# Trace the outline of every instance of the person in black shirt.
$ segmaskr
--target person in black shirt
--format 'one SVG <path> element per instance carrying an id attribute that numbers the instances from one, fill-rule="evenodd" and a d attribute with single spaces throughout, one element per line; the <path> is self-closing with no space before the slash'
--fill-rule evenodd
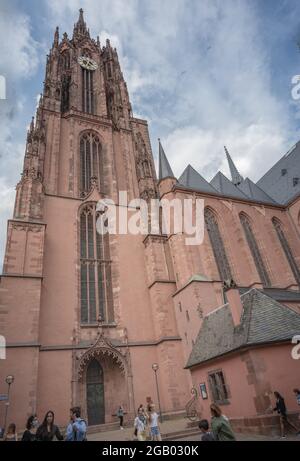
<path id="1" fill-rule="evenodd" d="M 209 430 L 209 424 L 207 420 L 205 419 L 204 419 L 200 421 L 198 425 L 201 432 L 203 434 L 201 438 L 201 441 L 214 441 L 216 440 L 213 433 L 210 431 Z"/>
<path id="2" fill-rule="evenodd" d="M 22 441 L 36 441 L 36 434 L 38 425 L 38 421 L 36 415 L 32 415 L 27 419 L 26 429 L 23 434 L 22 439 Z"/>
<path id="3" fill-rule="evenodd" d="M 36 440 L 41 441 L 53 441 L 53 440 L 55 436 L 57 440 L 63 440 L 63 437 L 60 432 L 58 427 L 54 423 L 54 414 L 52 411 L 48 411 L 46 414 L 43 422 L 39 427 L 36 434 Z"/>
<path id="4" fill-rule="evenodd" d="M 281 435 L 282 438 L 286 438 L 285 431 L 285 426 L 289 426 L 295 430 L 296 431 L 296 435 L 299 435 L 300 433 L 299 429 L 292 423 L 291 423 L 287 417 L 287 412 L 285 403 L 284 398 L 279 394 L 280 393 L 276 391 L 275 390 L 274 395 L 276 399 L 276 405 L 273 411 L 277 411 L 280 417 L 280 421 Z"/>

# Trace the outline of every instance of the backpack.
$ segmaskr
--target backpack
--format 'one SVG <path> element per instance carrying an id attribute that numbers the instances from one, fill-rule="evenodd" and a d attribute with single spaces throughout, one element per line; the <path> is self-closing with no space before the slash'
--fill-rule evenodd
<path id="1" fill-rule="evenodd" d="M 82 441 L 88 441 L 87 436 L 87 432 L 85 431 Z M 79 420 L 81 421 L 77 421 L 80 423 L 84 422 L 86 426 L 87 429 L 87 424 L 85 420 L 83 419 Z M 77 432 L 74 433 L 75 441 L 77 437 Z"/>

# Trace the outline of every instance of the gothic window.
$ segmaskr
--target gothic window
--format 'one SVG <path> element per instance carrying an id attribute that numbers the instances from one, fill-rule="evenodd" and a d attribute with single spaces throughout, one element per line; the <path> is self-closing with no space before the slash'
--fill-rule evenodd
<path id="1" fill-rule="evenodd" d="M 81 323 L 95 323 L 100 315 L 102 320 L 108 323 L 113 321 L 113 316 L 111 276 L 111 266 L 109 246 L 109 234 L 101 235 L 96 230 L 96 222 L 100 214 L 96 212 L 96 204 L 89 204 L 81 210 L 80 219 L 80 272 L 81 294 Z"/>
<path id="2" fill-rule="evenodd" d="M 70 67 L 70 55 L 68 51 L 65 51 L 61 56 L 61 65 L 63 70 L 68 70 Z"/>
<path id="3" fill-rule="evenodd" d="M 62 88 L 61 107 L 61 111 L 64 112 L 68 111 L 69 109 L 69 90 L 71 78 L 69 75 L 65 75 L 63 78 L 62 83 Z"/>
<path id="4" fill-rule="evenodd" d="M 107 68 L 107 72 L 108 78 L 111 78 L 112 77 L 111 62 L 109 61 L 106 66 Z"/>
<path id="5" fill-rule="evenodd" d="M 262 284 L 266 287 L 271 285 L 270 279 L 267 271 L 262 257 L 256 240 L 249 220 L 245 214 L 241 213 L 240 215 L 240 219 L 247 241 L 249 247 L 258 273 L 260 277 Z"/>
<path id="6" fill-rule="evenodd" d="M 283 250 L 289 263 L 290 267 L 297 282 L 300 286 L 300 271 L 295 259 L 288 242 L 287 240 L 281 224 L 276 218 L 272 218 L 272 222 Z"/>
<path id="7" fill-rule="evenodd" d="M 93 79 L 93 71 L 82 68 L 81 67 L 82 73 L 82 108 L 83 112 L 94 114 L 94 100 Z"/>
<path id="8" fill-rule="evenodd" d="M 149 163 L 147 160 L 144 160 L 143 163 L 143 167 L 144 177 L 151 177 L 151 175 Z"/>
<path id="9" fill-rule="evenodd" d="M 90 190 L 91 182 L 91 178 L 95 178 L 99 188 L 100 189 L 101 182 L 103 178 L 103 167 L 101 155 L 101 145 L 98 136 L 93 133 L 86 133 L 81 137 L 80 142 L 80 188 L 82 195 Z"/>
<path id="10" fill-rule="evenodd" d="M 212 394 L 213 400 L 214 402 L 219 403 L 225 403 L 227 402 L 229 397 L 228 388 L 225 382 L 225 379 L 222 371 L 220 370 L 218 371 L 209 373 L 209 382 Z"/>
<path id="11" fill-rule="evenodd" d="M 209 236 L 215 259 L 218 269 L 221 280 L 223 281 L 232 279 L 231 271 L 223 242 L 216 217 L 212 210 L 206 207 L 204 214 L 207 231 Z"/>

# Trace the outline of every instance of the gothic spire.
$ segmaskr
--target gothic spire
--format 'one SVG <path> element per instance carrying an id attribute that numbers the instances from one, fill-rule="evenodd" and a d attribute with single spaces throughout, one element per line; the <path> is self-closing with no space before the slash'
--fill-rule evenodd
<path id="1" fill-rule="evenodd" d="M 164 179 L 162 178 L 170 177 L 174 178 L 175 177 L 173 173 L 171 168 L 164 151 L 160 141 L 160 139 L 158 139 L 159 143 L 159 180 Z"/>
<path id="2" fill-rule="evenodd" d="M 54 35 L 54 39 L 53 46 L 56 47 L 58 46 L 59 42 L 59 28 L 57 25 Z"/>
<path id="3" fill-rule="evenodd" d="M 233 184 L 236 186 L 242 183 L 244 179 L 243 178 L 238 171 L 227 149 L 225 145 L 224 148 L 226 154 L 229 167 Z"/>
<path id="4" fill-rule="evenodd" d="M 89 33 L 87 29 L 86 24 L 84 20 L 83 14 L 83 10 L 84 9 L 80 8 L 79 13 L 79 18 L 76 24 L 74 25 L 73 36 L 87 35 L 88 37 Z"/>

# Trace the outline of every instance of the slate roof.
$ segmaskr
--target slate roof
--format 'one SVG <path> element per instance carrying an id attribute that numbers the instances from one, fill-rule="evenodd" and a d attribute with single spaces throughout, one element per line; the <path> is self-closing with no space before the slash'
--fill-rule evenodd
<path id="1" fill-rule="evenodd" d="M 174 177 L 174 175 L 166 156 L 163 148 L 160 141 L 159 142 L 159 180 L 160 180 L 167 177 Z"/>
<path id="2" fill-rule="evenodd" d="M 186 368 L 194 366 L 244 347 L 258 345 L 268 343 L 275 343 L 283 341 L 290 341 L 294 335 L 299 334 L 300 328 L 300 315 L 288 307 L 284 306 L 272 298 L 261 292 L 255 289 L 252 289 L 241 296 L 243 306 L 243 310 L 241 318 L 241 324 L 235 327 L 233 323 L 231 311 L 228 303 L 207 315 L 204 319 L 193 348 L 187 363 Z"/>
<path id="3" fill-rule="evenodd" d="M 210 182 L 210 183 L 214 188 L 218 190 L 219 193 L 225 196 L 228 196 L 245 200 L 249 200 L 249 197 L 248 197 L 223 174 L 223 173 L 219 171 Z"/>
<path id="4" fill-rule="evenodd" d="M 258 186 L 265 191 L 276 201 L 281 204 L 284 204 L 289 201 L 300 193 L 300 140 L 296 145 L 275 164 L 257 183 Z M 294 178 L 299 178 L 298 184 L 294 185 Z"/>
<path id="5" fill-rule="evenodd" d="M 265 288 L 262 290 L 258 290 L 265 294 L 280 302 L 286 301 L 287 302 L 300 302 L 300 291 L 288 290 L 284 289 L 272 288 Z M 248 289 L 250 288 L 239 288 L 240 295 L 241 294 L 243 294 L 250 290 Z"/>
<path id="6" fill-rule="evenodd" d="M 188 165 L 178 180 L 179 184 L 194 190 L 209 193 L 218 194 L 218 191 L 209 183 L 190 165 Z"/>
<path id="7" fill-rule="evenodd" d="M 256 201 L 268 203 L 278 205 L 278 203 L 274 200 L 265 192 L 258 186 L 252 181 L 248 178 L 246 178 L 242 183 L 238 185 L 238 188 L 251 199 Z"/>

